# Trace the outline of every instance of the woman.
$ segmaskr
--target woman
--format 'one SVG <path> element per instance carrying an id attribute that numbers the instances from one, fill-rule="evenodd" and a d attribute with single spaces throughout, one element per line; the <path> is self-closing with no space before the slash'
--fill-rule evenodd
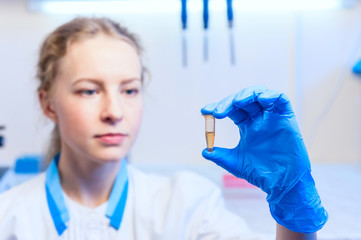
<path id="1" fill-rule="evenodd" d="M 219 189 L 203 178 L 186 172 L 180 172 L 169 178 L 146 174 L 127 164 L 126 157 L 137 136 L 142 118 L 142 86 L 145 69 L 141 60 L 141 49 L 137 39 L 124 28 L 109 19 L 89 18 L 78 18 L 61 26 L 48 36 L 42 46 L 38 66 L 38 76 L 40 83 L 38 94 L 43 113 L 55 124 L 52 146 L 48 154 L 52 159 L 45 173 L 30 181 L 3 194 L 0 198 L 0 239 L 256 239 L 242 220 L 225 209 Z M 289 102 L 283 94 L 259 87 L 246 89 L 226 98 L 219 103 L 208 105 L 202 109 L 202 114 L 211 114 L 218 118 L 229 117 L 238 125 L 242 137 L 238 146 L 234 149 L 215 148 L 213 152 L 203 151 L 203 156 L 215 162 L 235 175 L 243 178 L 267 192 L 272 216 L 277 220 L 277 239 L 316 239 L 315 232 L 325 224 L 328 215 L 321 205 L 311 174 L 308 157 Z"/>

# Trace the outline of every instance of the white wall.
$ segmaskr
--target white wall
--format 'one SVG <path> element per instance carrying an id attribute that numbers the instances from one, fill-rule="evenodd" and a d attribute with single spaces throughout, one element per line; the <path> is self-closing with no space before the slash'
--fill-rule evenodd
<path id="1" fill-rule="evenodd" d="M 282 12 L 235 12 L 235 31 L 236 65 L 231 67 L 229 52 L 229 36 L 224 12 L 211 13 L 210 18 L 209 45 L 209 61 L 205 63 L 203 59 L 203 37 L 201 13 L 189 13 L 189 29 L 187 33 L 188 47 L 188 68 L 182 68 L 180 17 L 178 13 L 136 14 L 124 14 L 111 17 L 127 26 L 140 37 L 146 50 L 145 57 L 146 63 L 153 77 L 146 90 L 145 101 L 146 105 L 142 129 L 131 155 L 132 161 L 139 163 L 155 162 L 160 163 L 176 163 L 208 164 L 201 156 L 201 151 L 205 147 L 204 120 L 200 113 L 201 107 L 208 103 L 218 101 L 224 97 L 247 86 L 263 84 L 271 88 L 286 92 L 291 98 L 299 120 L 313 162 L 360 162 L 360 132 L 361 128 L 360 99 L 361 80 L 350 73 L 351 66 L 361 57 L 361 3 L 353 9 L 302 13 Z M 67 15 L 49 15 L 27 12 L 24 0 L 0 0 L 0 125 L 5 125 L 6 146 L 0 150 L 0 165 L 8 165 L 19 155 L 29 153 L 41 153 L 45 147 L 51 126 L 41 115 L 37 102 L 35 92 L 37 86 L 34 76 L 39 45 L 47 33 L 74 16 Z M 230 147 L 236 146 L 238 139 L 237 129 L 228 120 L 219 120 L 216 124 L 216 145 Z M 328 111 L 318 120 L 320 114 L 327 105 L 336 88 L 340 88 Z"/>

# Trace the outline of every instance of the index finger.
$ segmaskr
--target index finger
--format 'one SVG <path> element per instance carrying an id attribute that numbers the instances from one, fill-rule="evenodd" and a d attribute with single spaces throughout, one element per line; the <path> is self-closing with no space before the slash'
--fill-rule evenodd
<path id="1" fill-rule="evenodd" d="M 223 118 L 227 116 L 240 109 L 244 112 L 248 113 L 259 112 L 262 108 L 257 101 L 257 96 L 263 92 L 269 90 L 264 86 L 253 86 L 244 89 L 239 92 L 235 94 L 230 96 L 230 98 L 227 98 L 220 102 L 220 103 L 216 108 L 212 114 L 216 117 Z"/>

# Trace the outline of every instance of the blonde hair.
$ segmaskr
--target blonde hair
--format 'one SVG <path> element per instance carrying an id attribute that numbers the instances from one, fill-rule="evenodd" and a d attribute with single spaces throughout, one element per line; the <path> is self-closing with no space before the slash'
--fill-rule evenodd
<path id="1" fill-rule="evenodd" d="M 51 93 L 53 83 L 59 71 L 59 62 L 62 57 L 64 57 L 70 44 L 74 43 L 74 42 L 92 38 L 100 34 L 104 34 L 109 36 L 127 41 L 134 46 L 139 56 L 141 57 L 142 51 L 139 41 L 136 36 L 128 31 L 128 30 L 112 20 L 107 18 L 83 18 L 76 18 L 71 21 L 60 26 L 47 36 L 42 45 L 40 50 L 40 54 L 37 67 L 37 73 L 36 77 L 40 80 L 38 91 L 45 91 Z M 60 152 L 61 143 L 59 130 L 56 124 L 53 129 L 49 146 L 45 154 L 45 165 L 47 165 L 56 154 Z M 141 81 L 144 82 L 144 75 L 147 69 L 142 65 Z"/>

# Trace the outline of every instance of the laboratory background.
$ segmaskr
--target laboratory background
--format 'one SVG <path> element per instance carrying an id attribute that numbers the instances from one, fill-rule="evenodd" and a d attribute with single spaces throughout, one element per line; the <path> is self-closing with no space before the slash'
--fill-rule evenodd
<path id="1" fill-rule="evenodd" d="M 150 73 L 146 79 L 144 97 L 145 109 L 141 131 L 128 159 L 133 164 L 146 171 L 162 174 L 169 174 L 182 169 L 198 172 L 222 187 L 228 207 L 245 218 L 252 230 L 265 234 L 275 235 L 275 224 L 269 212 L 265 196 L 260 190 L 232 176 L 201 156 L 201 151 L 206 147 L 203 118 L 199 110 L 206 104 L 217 101 L 248 86 L 261 85 L 286 93 L 290 98 L 309 153 L 313 173 L 322 202 L 329 214 L 329 221 L 319 233 L 319 239 L 361 239 L 361 0 L 355 0 L 232 0 L 134 0 L 100 1 L 0 0 L 0 191 L 5 191 L 9 188 L 34 176 L 41 170 L 42 157 L 49 141 L 52 124 L 42 115 L 37 99 L 36 63 L 41 42 L 56 27 L 77 16 L 109 17 L 119 22 L 138 35 L 145 50 L 143 60 Z M 239 141 L 239 132 L 229 119 L 216 119 L 215 146 L 234 148 Z"/>

